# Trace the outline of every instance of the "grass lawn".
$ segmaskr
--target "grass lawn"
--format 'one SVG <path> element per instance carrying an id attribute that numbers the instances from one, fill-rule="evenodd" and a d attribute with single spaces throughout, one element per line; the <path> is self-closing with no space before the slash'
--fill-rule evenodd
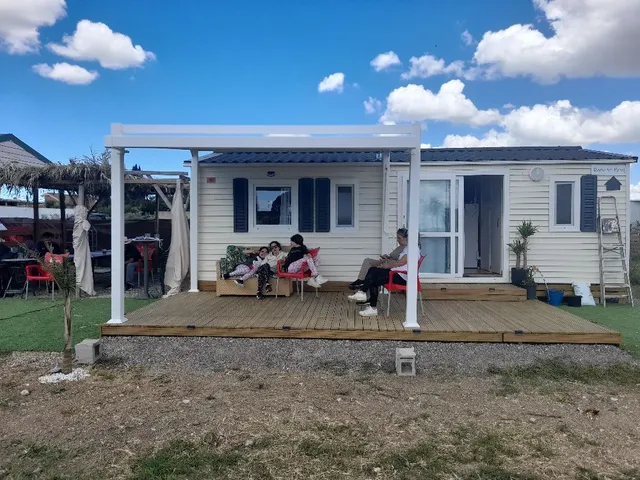
<path id="1" fill-rule="evenodd" d="M 5 299 L 0 301 L 0 351 L 59 351 L 63 349 L 64 322 L 62 302 L 43 299 Z M 73 302 L 73 341 L 74 345 L 87 338 L 99 338 L 99 332 L 98 325 L 107 321 L 109 317 L 110 305 L 110 298 L 102 299 L 81 299 Z M 128 312 L 144 306 L 152 302 L 146 300 L 126 299 L 124 309 Z"/>

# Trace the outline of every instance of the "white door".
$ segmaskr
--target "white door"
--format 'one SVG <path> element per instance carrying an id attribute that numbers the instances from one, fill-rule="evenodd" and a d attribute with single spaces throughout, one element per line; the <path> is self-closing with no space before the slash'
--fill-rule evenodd
<path id="1" fill-rule="evenodd" d="M 431 278 L 443 278 L 462 277 L 464 269 L 463 265 L 464 253 L 464 224 L 463 220 L 464 190 L 464 177 L 451 175 L 445 176 L 431 176 L 427 179 L 420 181 L 419 223 L 421 251 L 426 257 L 420 269 L 421 276 Z M 408 180 L 406 186 L 406 201 L 405 216 L 409 207 Z M 406 215 L 403 223 L 406 225 Z"/>

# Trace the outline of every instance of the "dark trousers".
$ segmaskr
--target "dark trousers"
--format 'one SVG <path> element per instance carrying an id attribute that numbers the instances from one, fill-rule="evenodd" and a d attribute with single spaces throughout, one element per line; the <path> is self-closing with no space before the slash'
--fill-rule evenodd
<path id="1" fill-rule="evenodd" d="M 262 294 L 265 286 L 267 285 L 269 280 L 272 275 L 272 272 L 268 264 L 263 264 L 257 269 L 256 274 L 258 281 L 258 286 L 257 293 Z"/>
<path id="2" fill-rule="evenodd" d="M 372 307 L 377 307 L 377 303 L 379 290 L 380 287 L 386 285 L 388 282 L 390 269 L 386 269 L 377 267 L 369 268 L 360 290 L 368 292 L 369 302 Z M 402 285 L 406 285 L 406 281 L 396 272 L 393 277 L 393 282 Z"/>

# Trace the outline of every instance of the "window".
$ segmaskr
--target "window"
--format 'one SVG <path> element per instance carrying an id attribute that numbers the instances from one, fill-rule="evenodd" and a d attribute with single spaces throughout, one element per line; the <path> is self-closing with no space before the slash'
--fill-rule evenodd
<path id="1" fill-rule="evenodd" d="M 250 223 L 252 231 L 290 231 L 297 228 L 296 222 L 295 193 L 293 185 L 280 184 L 268 185 L 254 183 L 250 189 L 251 197 L 249 201 L 252 206 L 250 209 Z"/>
<path id="2" fill-rule="evenodd" d="M 355 214 L 354 201 L 354 190 L 353 185 L 337 185 L 336 189 L 337 193 L 336 206 L 336 227 L 355 227 L 354 218 Z"/>
<path id="3" fill-rule="evenodd" d="M 335 179 L 333 183 L 331 210 L 332 221 L 332 229 L 343 230 L 348 229 L 352 230 L 358 228 L 358 185 L 356 180 L 347 178 Z"/>
<path id="4" fill-rule="evenodd" d="M 549 227 L 549 231 L 580 231 L 580 226 L 579 216 L 580 210 L 580 193 L 579 184 L 576 178 L 570 177 L 552 177 L 550 180 L 550 204 Z"/>

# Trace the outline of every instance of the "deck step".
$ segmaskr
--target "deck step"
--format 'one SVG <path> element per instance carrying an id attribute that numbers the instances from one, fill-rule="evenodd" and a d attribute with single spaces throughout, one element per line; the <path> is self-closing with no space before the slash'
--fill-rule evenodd
<path id="1" fill-rule="evenodd" d="M 526 290 L 522 288 L 509 284 L 422 284 L 423 299 L 428 300 L 456 300 L 479 301 L 496 301 L 513 302 L 526 301 Z"/>

